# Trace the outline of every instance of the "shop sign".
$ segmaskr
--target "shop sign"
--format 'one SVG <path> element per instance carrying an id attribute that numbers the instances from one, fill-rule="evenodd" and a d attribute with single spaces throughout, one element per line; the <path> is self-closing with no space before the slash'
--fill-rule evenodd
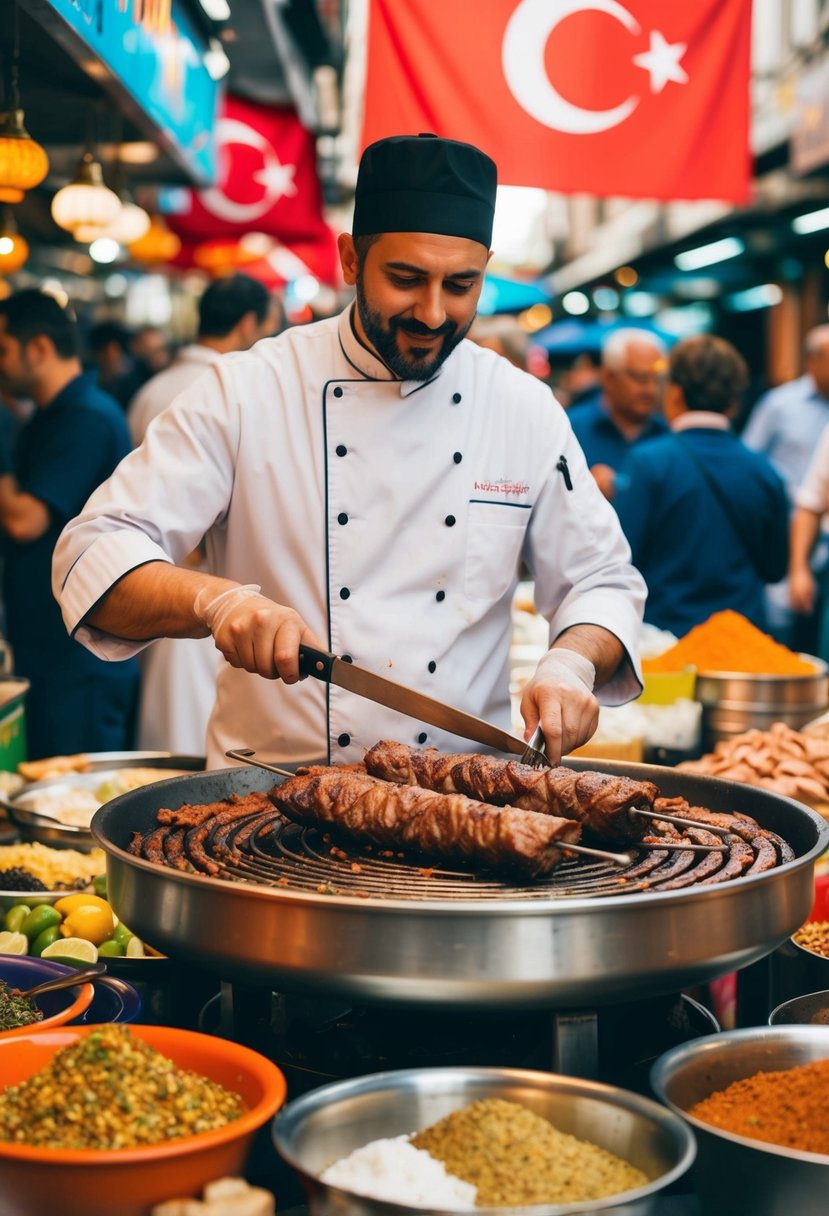
<path id="1" fill-rule="evenodd" d="M 829 162 L 829 59 L 824 59 L 814 67 L 804 70 L 797 83 L 795 115 L 790 144 L 790 162 L 793 173 L 804 174 Z"/>
<path id="2" fill-rule="evenodd" d="M 101 65 L 116 79 L 121 89 L 151 120 L 160 133 L 160 140 L 186 165 L 197 184 L 208 184 L 216 175 L 216 152 L 213 131 L 217 100 L 217 86 L 202 63 L 207 45 L 180 0 L 37 0 L 32 6 L 34 16 L 43 5 L 48 6 L 42 22 L 53 35 L 77 48 L 79 39 L 84 49 L 96 56 L 93 64 L 76 55 L 88 74 L 101 78 Z M 48 16 L 48 12 L 59 14 L 76 38 L 67 39 Z"/>

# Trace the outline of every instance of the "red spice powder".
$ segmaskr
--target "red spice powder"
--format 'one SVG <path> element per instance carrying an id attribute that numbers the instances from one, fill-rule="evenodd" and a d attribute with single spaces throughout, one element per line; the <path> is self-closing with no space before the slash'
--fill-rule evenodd
<path id="1" fill-rule="evenodd" d="M 751 1139 L 803 1151 L 829 1155 L 829 1060 L 822 1060 L 783 1071 L 763 1072 L 735 1082 L 722 1091 L 717 1091 L 690 1109 L 689 1113 L 700 1120 L 732 1133 Z"/>

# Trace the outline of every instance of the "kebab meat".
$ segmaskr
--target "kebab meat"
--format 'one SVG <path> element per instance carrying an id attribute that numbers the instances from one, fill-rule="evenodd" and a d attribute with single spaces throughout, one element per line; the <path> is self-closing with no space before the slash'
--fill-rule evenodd
<path id="1" fill-rule="evenodd" d="M 653 829 L 647 817 L 629 813 L 637 808 L 651 812 L 659 791 L 654 783 L 590 771 L 576 772 L 565 767 L 537 768 L 518 762 L 480 754 L 444 754 L 435 749 L 416 749 L 394 741 L 380 741 L 365 754 L 366 770 L 374 776 L 406 786 L 416 786 L 448 794 L 460 794 L 497 806 L 506 806 L 574 820 L 583 828 L 586 842 L 625 845 L 639 841 Z"/>
<path id="2" fill-rule="evenodd" d="M 458 865 L 517 872 L 531 878 L 548 874 L 561 860 L 568 843 L 578 843 L 582 827 L 572 819 L 509 806 L 498 807 L 455 793 L 443 794 L 414 785 L 398 785 L 352 770 L 314 766 L 302 770 L 269 792 L 270 799 L 287 818 L 318 829 L 336 829 L 353 839 L 396 850 L 411 849 L 430 859 Z"/>

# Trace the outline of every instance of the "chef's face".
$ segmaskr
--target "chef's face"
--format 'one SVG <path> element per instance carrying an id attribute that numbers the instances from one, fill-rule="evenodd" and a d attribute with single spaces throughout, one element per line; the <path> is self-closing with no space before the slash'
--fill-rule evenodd
<path id="1" fill-rule="evenodd" d="M 340 253 L 346 282 L 355 285 L 357 297 L 356 325 L 359 336 L 371 346 L 394 374 L 402 379 L 429 380 L 472 326 L 490 254 L 482 244 L 466 239 L 432 234 L 386 233 L 374 241 L 360 260 L 351 236 L 340 237 Z"/>
<path id="2" fill-rule="evenodd" d="M 27 347 L 7 331 L 7 322 L 5 316 L 0 316 L 0 384 L 5 392 L 14 397 L 24 397 L 32 394 L 34 380 L 34 368 L 28 356 Z"/>

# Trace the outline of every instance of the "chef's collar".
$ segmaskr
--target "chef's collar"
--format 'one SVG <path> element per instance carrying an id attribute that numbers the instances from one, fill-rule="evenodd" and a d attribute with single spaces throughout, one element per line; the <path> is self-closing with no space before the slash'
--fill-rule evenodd
<path id="1" fill-rule="evenodd" d="M 428 381 L 418 380 L 399 380 L 379 357 L 360 340 L 355 331 L 353 319 L 356 303 L 352 303 L 340 316 L 338 324 L 339 339 L 344 356 L 350 365 L 365 378 L 370 380 L 389 381 L 399 384 L 401 397 L 406 397 L 434 380 L 442 372 L 443 363 Z"/>

